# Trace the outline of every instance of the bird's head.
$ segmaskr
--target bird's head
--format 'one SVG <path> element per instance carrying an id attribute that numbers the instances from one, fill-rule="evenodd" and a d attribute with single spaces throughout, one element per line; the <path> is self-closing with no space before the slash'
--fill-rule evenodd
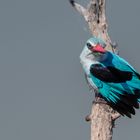
<path id="1" fill-rule="evenodd" d="M 98 55 L 96 56 L 104 54 L 106 52 L 105 48 L 106 46 L 105 42 L 101 39 L 96 37 L 93 37 L 89 39 L 86 44 L 87 47 L 91 52 L 92 53 L 95 55 Z"/>

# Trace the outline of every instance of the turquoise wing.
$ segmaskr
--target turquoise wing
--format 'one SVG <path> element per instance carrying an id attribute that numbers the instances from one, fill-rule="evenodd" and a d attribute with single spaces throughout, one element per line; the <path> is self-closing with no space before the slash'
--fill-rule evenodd
<path id="1" fill-rule="evenodd" d="M 114 107 L 123 115 L 124 114 L 128 116 L 128 117 L 132 116 L 129 114 L 135 114 L 134 106 L 135 108 L 139 108 L 139 104 L 138 103 L 140 99 L 140 80 L 135 71 L 127 63 L 119 61 L 121 62 L 116 62 L 118 63 L 114 65 L 110 63 L 108 65 L 104 63 L 98 64 L 93 64 L 90 69 L 90 74 L 91 78 L 94 83 L 98 88 L 100 93 L 106 101 L 107 101 Z M 123 66 L 124 66 L 124 68 L 120 68 Z M 117 69 L 118 67 L 119 64 L 119 69 Z M 114 61 L 113 59 L 112 62 Z M 117 76 L 115 75 L 118 74 Z M 121 76 L 118 75 L 120 74 Z"/>

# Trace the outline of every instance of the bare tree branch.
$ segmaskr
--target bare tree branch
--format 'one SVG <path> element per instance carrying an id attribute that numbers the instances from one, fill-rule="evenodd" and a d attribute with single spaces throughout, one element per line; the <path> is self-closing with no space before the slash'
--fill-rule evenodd
<path id="1" fill-rule="evenodd" d="M 116 51 L 116 45 L 113 45 L 110 38 L 108 34 L 108 25 L 106 20 L 105 11 L 106 1 L 104 0 L 90 0 L 89 5 L 88 3 L 87 8 L 85 8 L 73 0 L 69 0 L 72 6 L 83 16 L 85 20 L 88 24 L 91 34 L 94 36 L 102 38 L 106 43 L 107 45 L 106 49 L 114 52 Z M 91 114 L 86 117 L 86 121 L 91 121 L 91 140 L 112 140 L 113 129 L 114 125 L 114 121 L 120 117 L 121 115 L 110 107 L 108 104 L 104 104 L 100 102 L 103 100 L 103 99 L 99 97 L 97 98 L 96 99 L 96 103 L 94 103 L 92 107 Z"/>
<path id="2" fill-rule="evenodd" d="M 73 0 L 69 0 L 71 4 L 76 10 L 77 12 L 85 18 L 86 21 L 87 19 L 87 9 L 85 8 L 81 5 L 77 3 Z"/>

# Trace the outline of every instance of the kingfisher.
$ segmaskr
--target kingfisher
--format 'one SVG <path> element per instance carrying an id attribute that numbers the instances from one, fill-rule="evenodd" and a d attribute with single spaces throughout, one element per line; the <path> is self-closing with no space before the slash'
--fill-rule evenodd
<path id="1" fill-rule="evenodd" d="M 135 109 L 139 109 L 140 95 L 140 74 L 125 60 L 116 54 L 105 49 L 106 45 L 105 41 L 103 39 L 96 37 L 92 36 L 89 40 L 88 39 L 83 50 L 81 54 L 80 55 L 80 60 L 89 83 L 97 94 L 98 94 L 113 108 L 118 111 L 121 115 L 125 116 L 125 115 L 131 118 L 131 115 L 135 115 Z"/>

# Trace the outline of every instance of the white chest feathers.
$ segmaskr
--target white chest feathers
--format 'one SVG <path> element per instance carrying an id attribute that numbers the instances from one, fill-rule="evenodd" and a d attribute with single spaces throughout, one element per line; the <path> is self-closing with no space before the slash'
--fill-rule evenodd
<path id="1" fill-rule="evenodd" d="M 95 57 L 87 47 L 84 47 L 84 48 L 81 54 L 80 55 L 80 61 L 84 69 L 86 74 L 89 75 L 90 73 L 90 66 L 93 64 L 98 63 L 98 61 L 96 61 Z"/>
<path id="2" fill-rule="evenodd" d="M 87 75 L 89 75 L 90 71 L 90 66 L 93 64 L 98 64 L 102 61 L 106 61 L 108 58 L 108 53 L 107 52 L 103 54 L 92 53 L 89 49 L 85 46 L 81 54 L 80 55 L 80 60 L 83 67 Z"/>

